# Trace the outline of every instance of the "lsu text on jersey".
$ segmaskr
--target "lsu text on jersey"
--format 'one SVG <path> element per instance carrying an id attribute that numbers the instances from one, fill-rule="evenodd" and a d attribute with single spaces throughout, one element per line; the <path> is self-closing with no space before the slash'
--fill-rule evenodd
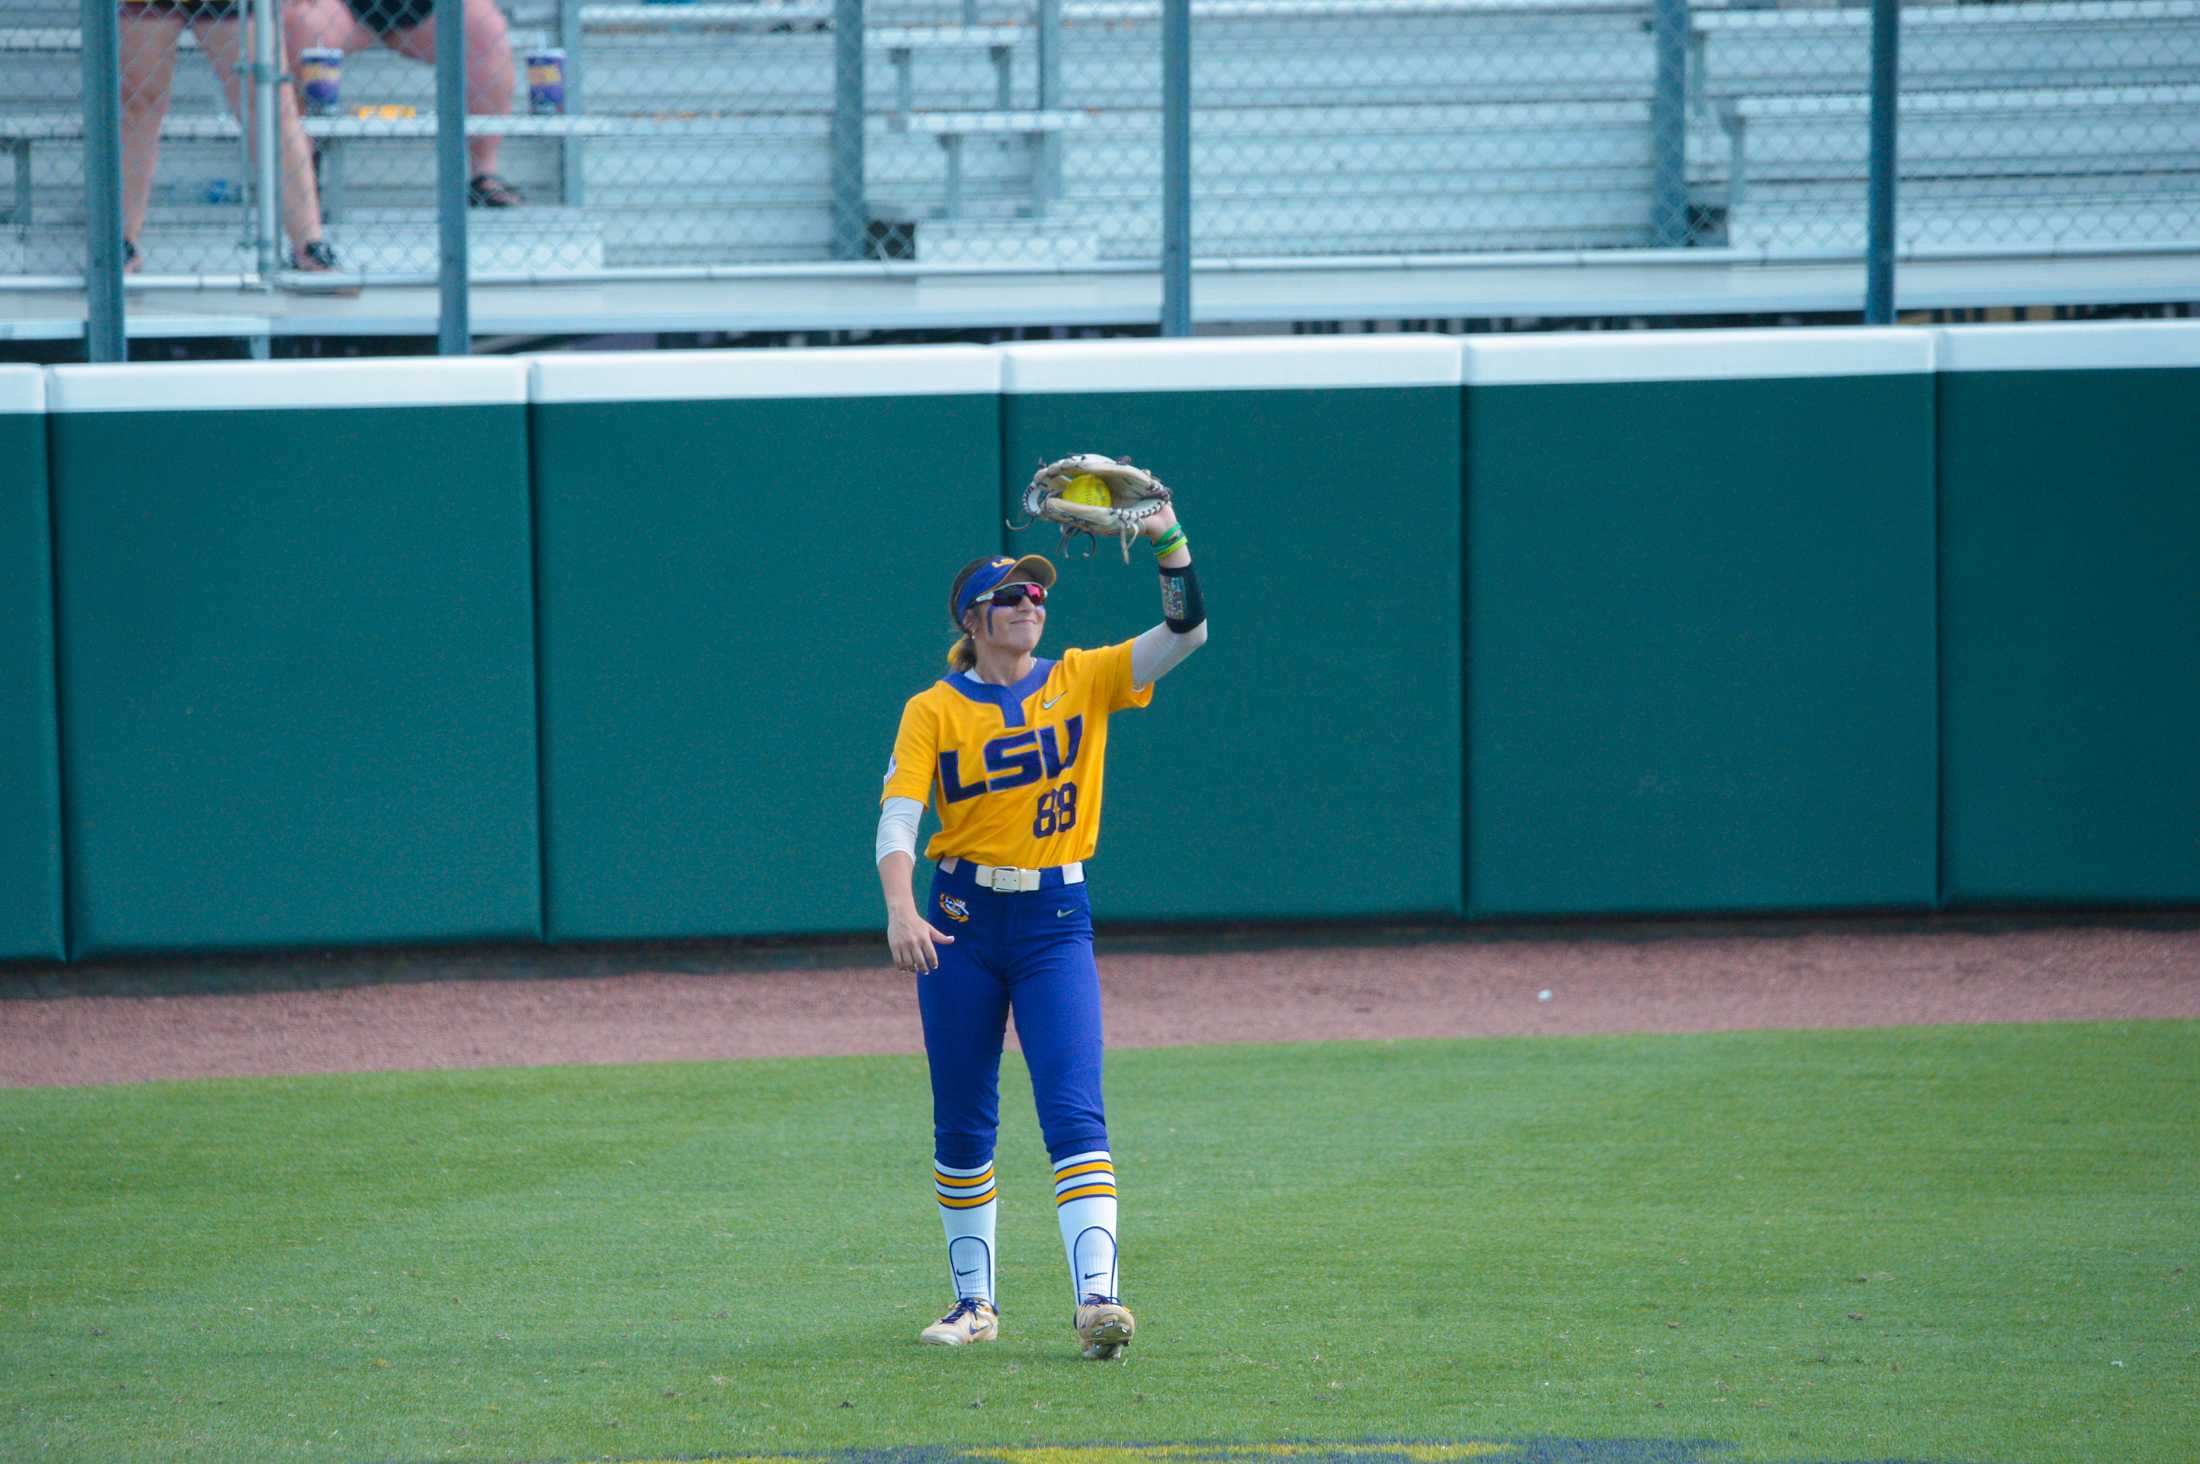
<path id="1" fill-rule="evenodd" d="M 1132 686 L 1130 640 L 1103 648 L 1066 650 L 1059 661 L 1036 658 L 1032 670 L 1014 685 L 995 686 L 956 671 L 911 698 L 905 706 L 882 795 L 937 803 L 942 825 L 926 846 L 927 858 L 954 856 L 979 864 L 1042 868 L 1088 859 L 1095 851 L 1099 827 L 1108 717 L 1118 710 L 1149 705 L 1154 688 Z"/>

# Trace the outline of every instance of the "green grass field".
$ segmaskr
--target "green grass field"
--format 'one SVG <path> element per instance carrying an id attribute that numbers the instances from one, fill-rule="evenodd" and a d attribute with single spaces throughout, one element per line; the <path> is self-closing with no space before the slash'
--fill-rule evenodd
<path id="1" fill-rule="evenodd" d="M 918 1348 L 914 1333 L 950 1299 L 927 1166 L 930 1115 L 917 1058 L 377 1075 L 0 1092 L 0 1458 L 31 1459 L 275 1458 L 556 1460 L 1016 1446 L 1401 1440 L 1520 1444 L 1515 1457 L 1594 1460 L 2193 1460 L 2200 1443 L 2200 1022 L 1153 1050 L 1110 1057 L 1111 1134 L 1124 1188 L 1124 1289 L 1142 1329 L 1124 1364 L 1077 1362 L 1067 1325 L 1069 1292 L 1022 1069 L 1004 1072 L 1002 1344 L 956 1352 Z M 1066 1447 L 1015 1456 L 1035 1464 L 1109 1457 Z M 1474 1448 L 1419 1448 L 1386 1458 L 1473 1458 Z"/>

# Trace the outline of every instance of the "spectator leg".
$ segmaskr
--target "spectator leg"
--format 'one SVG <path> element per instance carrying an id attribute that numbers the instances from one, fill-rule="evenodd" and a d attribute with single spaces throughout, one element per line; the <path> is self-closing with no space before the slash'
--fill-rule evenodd
<path id="1" fill-rule="evenodd" d="M 350 54 L 376 45 L 378 37 L 359 21 L 343 0 L 286 0 L 281 10 L 288 56 L 296 59 L 306 49 L 331 48 Z M 337 220 L 344 191 L 341 148 L 332 143 L 315 148 L 317 178 L 325 223 Z M 302 82 L 291 89 L 303 112 Z"/>
<path id="2" fill-rule="evenodd" d="M 278 106 L 276 130 L 280 152 L 282 213 L 285 227 L 294 249 L 323 239 L 323 222 L 312 164 L 310 141 L 303 129 L 294 88 L 277 85 L 274 91 Z M 251 121 L 252 98 L 244 96 L 238 66 L 243 49 L 250 44 L 248 28 L 235 19 L 195 21 L 193 31 L 199 45 L 223 82 L 228 104 L 244 126 L 249 140 L 257 137 Z M 278 65 L 286 68 L 278 36 Z"/>
<path id="3" fill-rule="evenodd" d="M 470 115 L 501 116 L 510 114 L 516 85 L 516 69 L 507 23 L 501 9 L 491 0 L 465 0 L 467 108 Z M 418 26 L 389 34 L 387 42 L 404 55 L 429 63 L 435 59 L 435 23 L 431 18 Z M 496 172 L 503 139 L 499 134 L 482 134 L 468 137 L 470 171 L 473 176 Z"/>
<path id="4" fill-rule="evenodd" d="M 123 233 L 126 240 L 138 241 L 146 218 L 160 144 L 160 130 L 170 102 L 174 65 L 183 25 L 182 18 L 170 15 L 135 15 L 122 20 L 118 28 L 123 175 Z"/>
<path id="5" fill-rule="evenodd" d="M 372 46 L 377 40 L 375 33 L 359 22 L 342 0 L 286 0 L 281 12 L 289 56 L 295 57 L 309 48 L 334 48 L 350 53 Z"/>

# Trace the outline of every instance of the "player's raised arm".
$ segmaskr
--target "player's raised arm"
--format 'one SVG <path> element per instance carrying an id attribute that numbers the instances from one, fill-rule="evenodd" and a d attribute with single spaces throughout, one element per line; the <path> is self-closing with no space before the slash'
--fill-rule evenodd
<path id="1" fill-rule="evenodd" d="M 1140 524 L 1140 532 L 1152 542 L 1159 572 L 1164 622 L 1137 636 L 1132 649 L 1132 679 L 1134 687 L 1151 685 L 1200 646 L 1207 638 L 1206 612 L 1184 532 L 1171 506 L 1165 505 Z"/>

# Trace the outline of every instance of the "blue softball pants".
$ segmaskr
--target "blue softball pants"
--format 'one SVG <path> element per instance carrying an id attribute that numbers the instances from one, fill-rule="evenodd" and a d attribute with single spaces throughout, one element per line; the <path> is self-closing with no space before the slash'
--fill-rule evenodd
<path id="1" fill-rule="evenodd" d="M 936 1155 L 945 1166 L 973 1168 L 991 1161 L 998 1127 L 1000 1061 L 1010 1012 L 1030 1073 L 1041 1130 L 1051 1158 L 1107 1148 L 1102 1081 L 1103 1029 L 1087 884 L 1059 884 L 1026 892 L 1001 893 L 979 888 L 966 861 L 953 874 L 936 870 L 926 918 L 956 943 L 937 946 L 938 968 L 918 976 L 918 995 L 932 1088 Z"/>

